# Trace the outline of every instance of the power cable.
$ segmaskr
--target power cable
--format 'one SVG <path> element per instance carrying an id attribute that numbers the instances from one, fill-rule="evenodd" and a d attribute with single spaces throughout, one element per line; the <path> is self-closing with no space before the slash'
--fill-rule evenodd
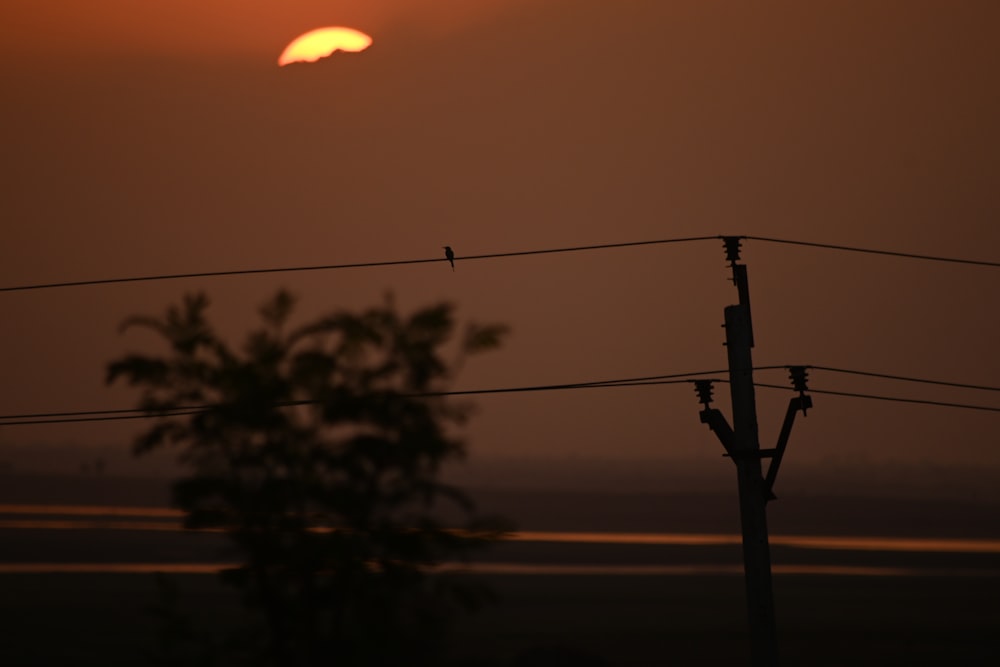
<path id="1" fill-rule="evenodd" d="M 102 416 L 44 419 L 32 419 L 0 422 L 0 427 L 7 426 L 15 426 L 51 424 L 97 422 L 110 421 L 117 421 L 191 415 L 203 413 L 207 410 L 190 410 L 153 414 L 138 413 L 134 414 L 121 414 Z"/>
<path id="2" fill-rule="evenodd" d="M 935 380 L 920 378 L 879 373 L 832 367 L 810 365 L 805 368 L 838 373 L 847 374 L 902 381 L 977 390 L 990 391 L 1000 391 L 1000 387 Z"/>
<path id="3" fill-rule="evenodd" d="M 1000 412 L 1000 407 L 948 402 L 920 399 L 916 399 L 859 393 L 817 389 L 809 388 L 806 393 L 811 394 L 820 394 L 885 401 L 965 409 L 994 412 Z M 757 387 L 790 391 L 796 391 L 794 388 L 782 385 L 777 385 L 762 383 L 753 383 Z"/>
<path id="4" fill-rule="evenodd" d="M 975 260 L 960 258 L 938 256 L 858 247 L 784 239 L 748 235 L 741 238 L 772 243 L 804 246 L 818 248 L 905 258 L 991 267 L 1000 267 L 1000 262 Z"/>
<path id="5" fill-rule="evenodd" d="M 200 405 L 179 406 L 153 413 L 142 408 L 25 413 L 5 415 L 0 415 L 0 425 L 28 425 L 50 423 L 67 423 L 140 419 L 197 414 L 220 407 L 224 404 L 204 404 Z M 729 373 L 727 369 L 716 369 L 709 371 L 703 371 L 557 384 L 471 390 L 459 390 L 413 394 L 406 397 L 441 397 L 546 391 L 623 386 L 651 386 L 689 382 L 686 378 Z M 802 365 L 810 369 L 903 381 L 990 391 L 1000 391 L 1000 387 L 934 380 L 929 379 L 815 365 Z M 810 392 L 934 405 L 991 411 L 1000 410 L 992 407 L 946 402 L 810 389 Z M 279 402 L 275 407 L 289 407 L 319 404 L 317 400 Z M 754 366 L 753 371 L 783 370 L 792 367 L 789 365 Z M 793 387 L 755 382 L 756 386 L 794 391 Z M 717 382 L 728 383 L 729 379 L 713 379 Z"/>
<path id="6" fill-rule="evenodd" d="M 694 383 L 690 378 L 670 380 L 630 380 L 501 388 L 420 393 L 407 396 L 411 398 L 465 396 L 584 389 L 655 386 Z M 12 426 L 130 420 L 182 416 L 205 413 L 213 405 L 200 408 L 188 408 L 151 414 L 135 410 L 133 414 L 116 414 L 130 411 L 124 410 L 71 413 L 47 413 L 52 414 L 67 414 L 96 415 L 61 418 L 24 419 L 0 422 L 0 426 Z M 950 402 L 818 389 L 810 388 L 806 393 L 829 395 L 904 403 L 994 412 L 1000 412 L 1000 407 Z M 789 391 L 797 391 L 789 386 L 754 382 L 756 387 Z M 318 404 L 315 400 L 282 402 L 278 407 Z M 711 378 L 712 382 L 729 383 L 729 379 Z M 4 420 L 11 417 L 0 417 Z"/>
<path id="7" fill-rule="evenodd" d="M 0 292 L 8 292 L 140 282 L 262 274 L 395 266 L 448 261 L 443 257 L 364 262 L 321 265 L 295 266 L 166 274 L 20 285 L 0 287 Z M 700 236 L 552 248 L 461 256 L 455 259 L 464 261 L 611 249 L 702 241 L 727 238 L 722 235 Z M 736 238 L 766 242 L 923 260 L 991 267 L 1000 267 L 1000 262 L 976 260 L 840 245 L 752 235 L 744 235 Z"/>
<path id="8" fill-rule="evenodd" d="M 173 409 L 147 412 L 142 409 L 129 409 L 39 413 L 16 415 L 0 416 L 0 426 L 15 426 L 62 423 L 76 423 L 160 418 L 201 414 L 218 407 L 223 404 L 213 404 L 200 406 L 186 406 Z M 535 392 L 577 389 L 588 389 L 679 384 L 694 382 L 689 379 L 641 379 L 629 379 L 563 384 L 433 392 L 401 395 L 407 398 L 427 398 Z M 291 407 L 321 404 L 320 400 L 301 400 L 277 403 L 272 407 Z M 711 374 L 719 371 L 712 371 L 670 376 L 657 376 L 663 378 L 675 378 Z"/>
<path id="9" fill-rule="evenodd" d="M 462 390 L 439 392 L 429 392 L 406 396 L 411 397 L 438 397 L 538 391 L 609 386 L 644 386 L 648 384 L 669 384 L 661 381 L 729 373 L 725 368 L 716 370 L 680 373 L 558 384 L 508 388 L 473 390 Z M 154 418 L 158 416 L 172 416 L 178 414 L 194 414 L 222 406 L 224 404 L 202 404 L 198 405 L 179 406 L 165 409 L 156 414 L 156 410 L 136 408 L 49 412 L 42 412 L 0 415 L 0 425 L 19 425 L 25 422 L 11 420 L 45 420 L 57 418 L 94 417 L 114 417 L 120 415 L 133 415 L 126 418 Z M 319 400 L 301 400 L 277 403 L 274 407 L 289 407 L 319 404 Z M 759 371 L 785 369 L 787 365 L 773 365 L 769 366 L 755 366 L 752 370 Z"/>
<path id="10" fill-rule="evenodd" d="M 211 277 L 330 270 L 393 266 L 449 261 L 444 256 L 432 258 L 318 265 L 184 273 L 126 277 L 0 287 L 0 292 L 8 292 L 127 283 Z M 553 248 L 462 256 L 456 256 L 456 260 L 465 261 L 545 254 L 563 253 L 700 241 L 723 238 L 720 235 L 677 238 Z"/>

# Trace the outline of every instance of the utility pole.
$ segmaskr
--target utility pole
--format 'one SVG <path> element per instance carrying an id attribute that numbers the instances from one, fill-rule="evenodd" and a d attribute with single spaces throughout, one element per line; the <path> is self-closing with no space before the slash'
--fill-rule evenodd
<path id="1" fill-rule="evenodd" d="M 753 377 L 752 349 L 754 345 L 747 270 L 746 266 L 739 263 L 740 237 L 728 236 L 723 239 L 739 296 L 739 303 L 725 308 L 725 325 L 733 419 L 732 429 L 719 410 L 709 407 L 712 400 L 712 380 L 699 380 L 694 383 L 703 407 L 699 417 L 718 437 L 736 466 L 740 509 L 746 592 L 751 643 L 752 664 L 756 667 L 771 667 L 778 664 L 778 656 L 766 511 L 766 503 L 774 498 L 773 486 L 796 413 L 812 406 L 811 398 L 806 395 L 806 367 L 791 367 L 793 386 L 801 394 L 790 402 L 777 447 L 773 449 L 760 449 Z M 761 470 L 763 458 L 771 458 L 766 478 Z"/>

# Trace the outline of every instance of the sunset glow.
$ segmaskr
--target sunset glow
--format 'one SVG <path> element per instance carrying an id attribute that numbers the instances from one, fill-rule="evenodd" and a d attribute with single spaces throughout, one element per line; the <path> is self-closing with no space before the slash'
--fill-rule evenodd
<path id="1" fill-rule="evenodd" d="M 183 512 L 174 508 L 89 505 L 0 504 L 0 529 L 85 530 L 117 530 L 189 532 L 182 524 Z M 1000 554 L 1000 539 L 923 538 L 884 536 L 777 535 L 769 536 L 772 544 L 793 548 L 832 551 L 877 551 L 882 552 Z M 504 540 L 515 542 L 627 545 L 700 546 L 733 546 L 741 544 L 740 534 L 707 533 L 543 531 L 517 531 L 506 534 Z M 216 529 L 203 529 L 199 532 L 221 532 Z M 329 532 L 331 528 L 321 528 L 316 532 Z"/>
<path id="2" fill-rule="evenodd" d="M 298 62 L 315 62 L 320 59 L 326 57 L 339 50 L 346 52 L 359 52 L 368 48 L 372 44 L 372 39 L 369 35 L 354 29 L 343 27 L 327 27 L 316 29 L 303 34 L 291 42 L 284 50 L 278 60 L 279 67 Z"/>

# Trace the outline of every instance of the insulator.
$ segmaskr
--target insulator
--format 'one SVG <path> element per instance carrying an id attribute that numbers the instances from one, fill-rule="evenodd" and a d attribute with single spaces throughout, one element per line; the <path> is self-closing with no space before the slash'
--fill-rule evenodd
<path id="1" fill-rule="evenodd" d="M 713 400 L 713 380 L 694 380 L 695 388 L 701 403 L 707 407 Z"/>
<path id="2" fill-rule="evenodd" d="M 802 394 L 808 390 L 807 382 L 808 376 L 807 367 L 803 366 L 791 366 L 789 369 L 790 378 L 794 389 Z"/>
<path id="3" fill-rule="evenodd" d="M 732 264 L 740 260 L 741 241 L 741 237 L 737 236 L 723 236 L 727 259 Z"/>

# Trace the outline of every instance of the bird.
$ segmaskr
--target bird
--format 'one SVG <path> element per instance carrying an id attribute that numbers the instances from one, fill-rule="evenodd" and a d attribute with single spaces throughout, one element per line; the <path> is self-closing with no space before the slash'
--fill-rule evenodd
<path id="1" fill-rule="evenodd" d="M 452 269 L 454 272 L 454 262 L 455 256 L 453 251 L 450 246 L 442 246 L 445 251 L 445 256 L 446 260 L 450 263 Z"/>

